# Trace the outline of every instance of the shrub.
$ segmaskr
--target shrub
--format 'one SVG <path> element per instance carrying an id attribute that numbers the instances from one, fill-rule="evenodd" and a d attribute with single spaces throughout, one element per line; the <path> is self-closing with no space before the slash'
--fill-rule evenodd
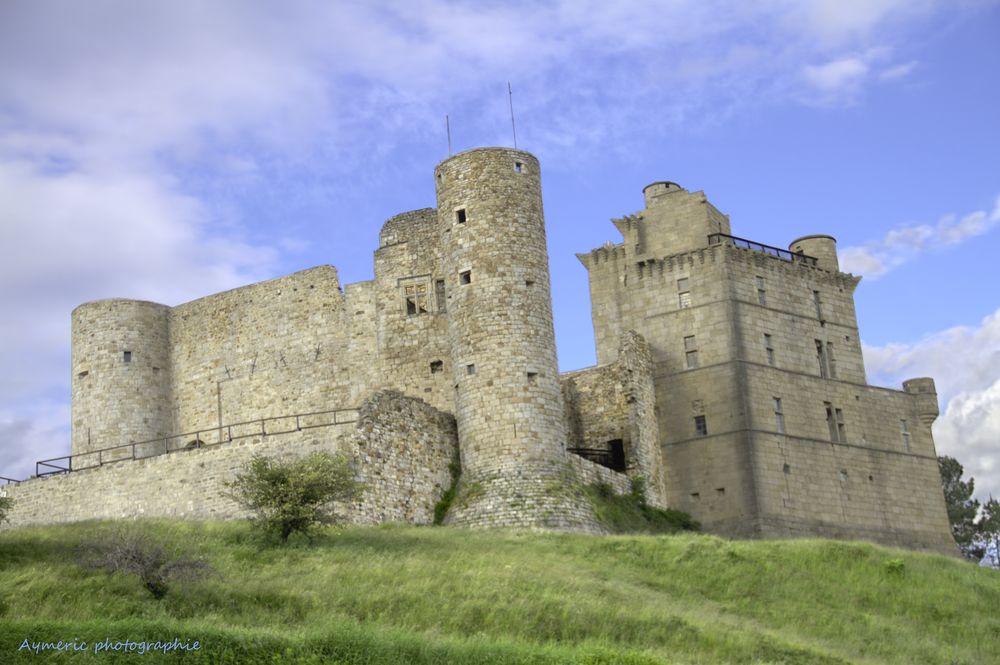
<path id="1" fill-rule="evenodd" d="M 194 580 L 210 573 L 212 569 L 207 562 L 173 552 L 166 544 L 135 528 L 121 527 L 108 537 L 83 543 L 78 550 L 78 562 L 84 567 L 135 575 L 139 577 L 144 587 L 158 600 L 163 598 L 169 590 L 172 583 Z"/>
<path id="2" fill-rule="evenodd" d="M 2 523 L 8 519 L 8 514 L 13 505 L 14 502 L 12 498 L 5 496 L 0 496 L 0 523 Z"/>
<path id="3" fill-rule="evenodd" d="M 267 457 L 255 456 L 245 466 L 235 480 L 227 484 L 230 497 L 255 515 L 255 520 L 264 534 L 278 537 L 283 544 L 293 532 L 306 533 L 317 524 L 336 522 L 331 503 L 338 501 L 345 501 L 358 497 L 361 487 L 354 479 L 354 474 L 346 458 L 325 453 L 314 453 L 299 460 L 283 463 Z"/>

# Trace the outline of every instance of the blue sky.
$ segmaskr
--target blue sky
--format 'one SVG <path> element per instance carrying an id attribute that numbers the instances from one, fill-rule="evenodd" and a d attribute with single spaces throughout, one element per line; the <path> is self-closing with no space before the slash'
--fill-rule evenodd
<path id="1" fill-rule="evenodd" d="M 956 456 L 976 479 L 980 495 L 1000 494 L 1000 5 L 988 0 L 812 0 L 624 2 L 234 2 L 163 2 L 11 0 L 0 9 L 0 476 L 27 477 L 35 460 L 68 453 L 69 313 L 80 302 L 107 297 L 132 297 L 172 304 L 323 263 L 336 264 L 344 283 L 369 279 L 379 227 L 392 214 L 434 204 L 432 169 L 448 153 L 443 118 L 449 114 L 455 150 L 511 143 L 506 84 L 512 83 L 519 145 L 541 159 L 560 365 L 565 371 L 595 362 L 586 274 L 573 255 L 619 238 L 609 220 L 642 208 L 642 186 L 665 178 L 706 193 L 741 236 L 781 247 L 802 234 L 827 233 L 838 237 L 842 267 L 864 276 L 856 298 L 870 382 L 897 387 L 902 379 L 930 374 L 938 383 L 943 412 L 934 429 L 940 453 Z"/>

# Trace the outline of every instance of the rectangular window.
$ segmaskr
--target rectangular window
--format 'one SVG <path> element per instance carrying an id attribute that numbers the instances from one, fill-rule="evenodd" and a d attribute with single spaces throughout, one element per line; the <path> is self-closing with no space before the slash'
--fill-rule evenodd
<path id="1" fill-rule="evenodd" d="M 474 364 L 467 364 L 466 367 L 467 375 L 474 375 L 476 372 L 476 368 Z"/>
<path id="2" fill-rule="evenodd" d="M 773 346 L 772 341 L 772 336 L 769 334 L 764 334 L 764 338 L 766 355 L 767 364 L 771 366 L 775 366 L 775 358 Z"/>
<path id="3" fill-rule="evenodd" d="M 437 311 L 442 313 L 447 311 L 446 306 L 446 302 L 445 281 L 442 279 L 435 281 L 435 295 Z"/>
<path id="4" fill-rule="evenodd" d="M 459 224 L 465 224 L 467 220 L 466 211 L 464 208 L 456 210 L 456 222 Z"/>
<path id="5" fill-rule="evenodd" d="M 404 285 L 404 299 L 406 314 L 412 316 L 427 313 L 427 287 L 426 283 L 417 283 Z"/>
<path id="6" fill-rule="evenodd" d="M 756 283 L 758 304 L 766 307 L 766 292 L 765 287 L 764 278 L 760 276 L 756 276 Z"/>
<path id="7" fill-rule="evenodd" d="M 537 381 L 538 372 L 527 372 L 526 374 L 527 378 L 527 382 L 530 384 L 535 384 Z"/>
<path id="8" fill-rule="evenodd" d="M 819 373 L 822 378 L 829 378 L 828 373 L 828 366 L 825 346 L 821 340 L 814 340 L 817 354 L 817 360 L 819 367 Z"/>
<path id="9" fill-rule="evenodd" d="M 820 292 L 817 290 L 813 290 L 813 300 L 815 308 L 817 318 L 821 320 L 823 319 L 822 309 L 822 305 L 820 297 Z"/>
<path id="10" fill-rule="evenodd" d="M 829 378 L 836 378 L 836 368 L 833 350 L 833 342 L 828 342 L 826 346 L 826 355 L 828 370 Z"/>
<path id="11" fill-rule="evenodd" d="M 471 283 L 471 271 L 464 271 L 460 273 L 460 285 L 467 285 Z"/>
<path id="12" fill-rule="evenodd" d="M 910 450 L 910 434 L 908 430 L 908 425 L 906 419 L 900 420 L 901 434 L 904 448 L 908 453 Z"/>
<path id="13" fill-rule="evenodd" d="M 827 423 L 829 432 L 830 440 L 834 442 L 839 442 L 838 434 L 839 434 L 836 420 L 835 419 L 834 410 L 832 404 L 828 402 L 824 402 Z"/>
<path id="14" fill-rule="evenodd" d="M 693 369 L 698 367 L 698 353 L 695 336 L 686 336 L 684 339 L 684 346 L 686 357 L 686 365 L 687 369 Z"/>
<path id="15" fill-rule="evenodd" d="M 523 164 L 520 162 L 515 162 L 514 167 L 515 172 L 518 173 L 522 173 L 523 171 Z"/>
<path id="16" fill-rule="evenodd" d="M 838 436 L 838 440 L 841 442 L 847 442 L 846 431 L 846 424 L 845 426 L 842 410 L 838 408 L 839 409 L 835 409 L 835 414 L 837 426 Z"/>
<path id="17" fill-rule="evenodd" d="M 132 357 L 132 352 L 130 351 L 124 351 L 123 354 L 123 362 L 126 363 L 131 363 Z"/>
<path id="18" fill-rule="evenodd" d="M 443 361 L 439 360 L 430 362 L 430 371 L 432 374 L 441 373 L 443 370 Z"/>
<path id="19" fill-rule="evenodd" d="M 697 436 L 707 436 L 707 426 L 706 417 L 703 415 L 694 417 L 695 432 Z"/>
<path id="20" fill-rule="evenodd" d="M 785 425 L 782 407 L 781 399 L 777 397 L 773 397 L 773 406 L 775 418 L 775 428 L 778 433 L 785 433 Z"/>
<path id="21" fill-rule="evenodd" d="M 680 308 L 687 308 L 691 306 L 691 300 L 689 286 L 689 278 L 681 278 L 677 280 L 678 300 Z"/>

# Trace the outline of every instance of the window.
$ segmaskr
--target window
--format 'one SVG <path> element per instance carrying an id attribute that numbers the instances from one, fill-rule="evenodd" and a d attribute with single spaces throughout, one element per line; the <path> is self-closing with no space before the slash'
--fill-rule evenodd
<path id="1" fill-rule="evenodd" d="M 686 365 L 687 369 L 693 369 L 699 367 L 698 353 L 696 345 L 695 336 L 686 336 L 684 339 L 684 345 L 686 356 Z"/>
<path id="2" fill-rule="evenodd" d="M 775 358 L 773 346 L 772 341 L 772 336 L 769 334 L 764 334 L 764 339 L 766 355 L 767 364 L 771 366 L 775 366 Z"/>
<path id="3" fill-rule="evenodd" d="M 467 285 L 471 283 L 471 271 L 464 271 L 459 274 L 460 280 L 460 285 Z"/>
<path id="4" fill-rule="evenodd" d="M 467 375 L 474 375 L 476 372 L 476 368 L 474 364 L 468 364 L 467 366 L 466 364 L 466 369 Z"/>
<path id="5" fill-rule="evenodd" d="M 708 436 L 706 418 L 704 415 L 694 416 L 695 432 L 697 436 Z"/>
<path id="6" fill-rule="evenodd" d="M 426 283 L 413 283 L 404 285 L 404 298 L 406 314 L 409 316 L 413 316 L 427 313 L 427 287 Z"/>
<path id="7" fill-rule="evenodd" d="M 836 369 L 832 342 L 827 342 L 826 349 L 826 356 L 829 378 L 836 378 Z"/>
<path id="8" fill-rule="evenodd" d="M 901 434 L 904 448 L 908 453 L 910 450 L 910 434 L 908 428 L 907 420 L 902 419 L 900 420 Z"/>
<path id="9" fill-rule="evenodd" d="M 439 360 L 430 362 L 430 371 L 432 374 L 441 373 L 443 370 L 443 361 Z"/>
<path id="10" fill-rule="evenodd" d="M 815 308 L 817 318 L 821 320 L 823 319 L 822 309 L 822 305 L 820 297 L 820 292 L 817 290 L 813 290 L 813 300 Z"/>
<path id="11" fill-rule="evenodd" d="M 691 306 L 691 300 L 689 288 L 689 278 L 682 278 L 677 280 L 678 297 L 679 307 L 682 308 L 687 308 Z"/>
<path id="12" fill-rule="evenodd" d="M 126 363 L 131 363 L 132 357 L 132 352 L 130 351 L 124 351 L 123 354 L 123 362 Z"/>
<path id="13" fill-rule="evenodd" d="M 756 281 L 757 295 L 758 303 L 763 306 L 766 306 L 766 293 L 764 279 L 762 276 L 757 276 Z"/>
<path id="14" fill-rule="evenodd" d="M 778 433 L 785 433 L 785 425 L 782 407 L 781 399 L 777 397 L 773 397 L 773 406 L 775 418 L 775 428 Z"/>
<path id="15" fill-rule="evenodd" d="M 523 173 L 523 166 L 522 162 L 515 162 L 514 165 L 514 171 L 517 173 Z"/>
<path id="16" fill-rule="evenodd" d="M 824 402 L 828 427 L 831 441 L 844 443 L 847 442 L 846 427 L 842 410 L 834 407 L 830 402 Z"/>
<path id="17" fill-rule="evenodd" d="M 537 372 L 527 372 L 526 374 L 527 378 L 527 382 L 532 385 L 536 383 L 538 374 Z"/>
<path id="18" fill-rule="evenodd" d="M 466 210 L 464 208 L 456 210 L 456 222 L 459 224 L 465 224 L 467 220 Z"/>
<path id="19" fill-rule="evenodd" d="M 838 430 L 833 408 L 832 404 L 828 402 L 824 402 L 827 423 L 829 432 L 830 440 L 834 442 L 838 442 Z"/>
<path id="20" fill-rule="evenodd" d="M 826 353 L 826 349 L 822 340 L 814 340 L 817 354 L 817 360 L 819 367 L 819 373 L 822 378 L 829 378 L 827 354 Z"/>
<path id="21" fill-rule="evenodd" d="M 442 279 L 435 281 L 435 295 L 437 311 L 442 313 L 447 311 L 446 306 L 446 302 L 445 281 Z"/>

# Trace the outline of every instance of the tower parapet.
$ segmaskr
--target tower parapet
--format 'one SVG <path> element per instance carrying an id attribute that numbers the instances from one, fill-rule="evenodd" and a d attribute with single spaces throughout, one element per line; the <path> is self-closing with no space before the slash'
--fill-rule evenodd
<path id="1" fill-rule="evenodd" d="M 170 308 L 160 304 L 138 300 L 113 299 L 85 303 L 74 310 L 72 316 L 72 454 L 77 455 L 104 448 L 166 436 L 172 433 L 171 410 L 171 380 L 168 323 Z"/>
<path id="2" fill-rule="evenodd" d="M 936 420 L 940 412 L 934 379 L 926 377 L 908 379 L 903 382 L 903 387 L 906 392 L 915 396 L 917 407 L 917 412 L 922 422 L 929 426 Z"/>
<path id="3" fill-rule="evenodd" d="M 836 250 L 836 239 L 828 235 L 808 235 L 792 241 L 789 246 L 789 250 L 796 254 L 803 254 L 817 258 L 817 267 L 834 272 L 839 272 L 839 262 Z"/>

